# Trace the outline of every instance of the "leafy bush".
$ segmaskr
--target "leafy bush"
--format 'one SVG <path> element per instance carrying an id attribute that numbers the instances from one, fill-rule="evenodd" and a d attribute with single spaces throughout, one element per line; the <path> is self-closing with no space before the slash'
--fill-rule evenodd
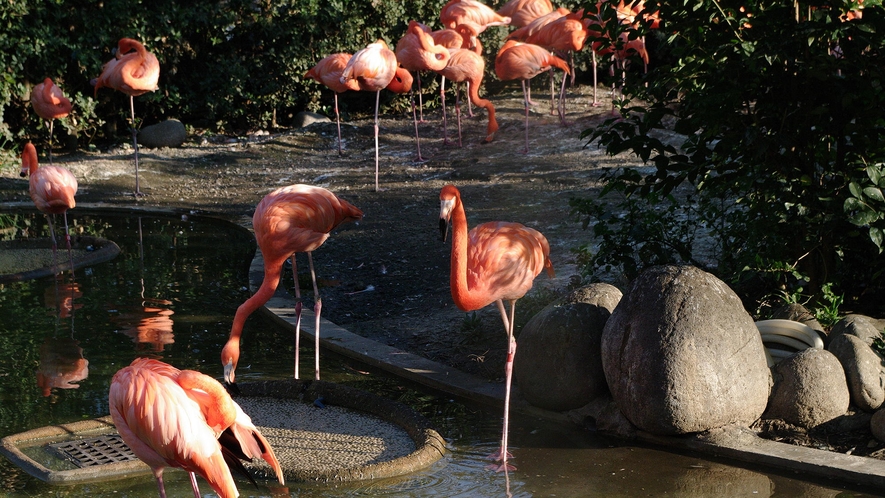
<path id="1" fill-rule="evenodd" d="M 72 100 L 81 103 L 94 93 L 89 81 L 98 76 L 122 36 L 140 39 L 162 65 L 158 91 L 135 98 L 137 117 L 148 124 L 172 117 L 215 131 L 237 131 L 288 123 L 294 113 L 304 109 L 318 110 L 328 99 L 328 92 L 314 81 L 304 79 L 303 74 L 326 54 L 343 51 L 354 52 L 381 37 L 393 48 L 412 18 L 437 22 L 442 0 L 403 2 L 396 0 L 291 0 L 287 1 L 245 0 L 178 2 L 171 0 L 137 1 L 24 0 L 0 3 L 0 67 L 5 68 L 0 83 L 0 138 L 18 141 L 22 139 L 45 140 L 45 131 L 26 101 L 32 87 L 50 76 Z M 55 128 L 57 133 L 74 133 L 88 142 L 104 131 L 128 130 L 129 99 L 115 91 L 99 90 L 94 106 L 81 108 L 77 123 Z M 344 98 L 344 111 L 361 112 L 374 107 L 374 98 Z M 100 128 L 104 119 L 112 126 L 106 130 Z"/>
<path id="2" fill-rule="evenodd" d="M 696 262 L 699 237 L 713 241 L 713 256 L 706 268 L 733 284 L 751 305 L 777 288 L 788 293 L 799 287 L 817 296 L 829 281 L 836 284 L 826 292 L 842 294 L 853 309 L 868 302 L 879 307 L 875 297 L 883 285 L 881 272 L 885 210 L 883 167 L 885 163 L 885 90 L 885 20 L 880 2 L 864 2 L 863 18 L 844 22 L 841 14 L 856 6 L 847 2 L 814 0 L 801 5 L 768 0 L 744 2 L 705 0 L 698 2 L 647 2 L 650 11 L 660 8 L 662 23 L 659 35 L 668 51 L 657 56 L 661 61 L 646 78 L 629 80 L 620 115 L 583 134 L 613 154 L 629 151 L 653 165 L 646 174 L 631 170 L 612 170 L 605 176 L 608 183 L 599 199 L 572 199 L 573 209 L 601 240 L 597 249 L 589 243 L 582 251 L 590 274 L 612 263 L 632 276 L 645 265 L 668 262 Z M 631 214 L 624 218 L 611 217 L 604 197 L 619 193 L 614 206 Z M 659 130 L 672 130 L 684 137 L 678 145 L 664 139 Z M 641 25 L 633 37 L 649 32 Z"/>

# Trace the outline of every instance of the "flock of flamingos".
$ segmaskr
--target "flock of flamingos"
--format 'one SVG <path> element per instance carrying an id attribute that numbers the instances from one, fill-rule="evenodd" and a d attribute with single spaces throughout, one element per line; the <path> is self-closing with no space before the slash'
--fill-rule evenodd
<path id="1" fill-rule="evenodd" d="M 477 36 L 490 26 L 515 26 L 514 30 L 495 58 L 495 72 L 501 80 L 521 80 L 525 99 L 527 134 L 529 97 L 526 81 L 554 67 L 570 73 L 570 63 L 554 54 L 581 50 L 590 36 L 589 26 L 601 20 L 553 7 L 549 0 L 510 0 L 497 11 L 475 0 L 449 0 L 439 15 L 444 29 L 433 31 L 415 20 L 392 52 L 381 39 L 352 55 L 341 53 L 324 58 L 306 74 L 335 91 L 335 113 L 338 120 L 337 94 L 347 90 L 410 92 L 413 72 L 432 71 L 457 84 L 467 83 L 470 101 L 488 112 L 487 142 L 492 140 L 498 128 L 492 103 L 478 96 L 485 65 Z M 239 495 L 230 468 L 245 472 L 238 458 L 267 460 L 282 485 L 284 475 L 271 446 L 218 380 L 193 370 L 179 370 L 158 360 L 138 358 L 114 375 L 109 394 L 110 413 L 121 436 L 138 457 L 152 468 L 161 496 L 165 496 L 162 474 L 164 467 L 180 467 L 189 472 L 195 497 L 200 497 L 195 474 L 202 476 L 222 498 Z M 505 372 L 505 396 L 502 437 L 499 451 L 492 455 L 497 470 L 512 470 L 507 449 L 510 389 L 516 344 L 513 334 L 515 302 L 531 289 L 534 278 L 544 270 L 553 277 L 548 241 L 541 233 L 517 223 L 487 222 L 468 231 L 464 206 L 457 188 L 449 184 L 441 190 L 440 230 L 443 240 L 452 224 L 450 282 L 453 301 L 462 311 L 473 311 L 495 303 L 501 314 L 509 344 Z M 235 373 L 240 353 L 239 341 L 246 318 L 274 295 L 285 261 L 290 258 L 297 283 L 295 253 L 306 252 L 315 295 L 315 378 L 319 379 L 319 339 L 321 304 L 311 255 L 340 223 L 362 219 L 363 211 L 323 188 L 306 185 L 292 185 L 272 191 L 258 203 L 253 218 L 254 233 L 264 259 L 265 273 L 260 289 L 237 309 L 229 338 L 220 355 L 226 384 L 235 388 Z M 22 176 L 29 176 L 29 193 L 36 206 L 48 219 L 54 250 L 56 238 L 50 215 L 64 214 L 67 245 L 72 272 L 73 264 L 66 212 L 75 207 L 76 179 L 68 169 L 52 165 L 52 122 L 69 114 L 72 104 L 49 78 L 32 89 L 31 102 L 36 113 L 49 122 L 49 166 L 38 167 L 36 147 L 27 142 L 22 155 Z M 113 57 L 93 83 L 96 91 L 105 86 L 130 96 L 136 175 L 135 197 L 141 196 L 138 180 L 138 151 L 134 121 L 134 97 L 158 89 L 159 62 L 138 40 L 122 38 Z M 642 0 L 626 6 L 622 0 L 616 7 L 619 21 L 633 24 L 637 16 L 644 16 Z M 625 40 L 614 56 L 621 59 L 631 50 L 648 60 L 641 40 Z M 378 101 L 375 97 L 376 191 L 378 182 Z M 301 296 L 296 285 L 296 330 L 300 330 Z M 298 379 L 298 336 L 296 332 L 295 378 Z M 594 54 L 606 51 L 594 45 Z"/>

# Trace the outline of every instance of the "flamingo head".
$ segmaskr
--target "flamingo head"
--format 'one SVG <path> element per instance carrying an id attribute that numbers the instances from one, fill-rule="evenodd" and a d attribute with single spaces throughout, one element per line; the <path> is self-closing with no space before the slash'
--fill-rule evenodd
<path id="1" fill-rule="evenodd" d="M 26 177 L 37 170 L 37 156 L 36 149 L 32 143 L 28 141 L 25 145 L 21 156 L 22 162 L 20 174 L 21 177 Z"/>
<path id="2" fill-rule="evenodd" d="M 459 197 L 457 188 L 452 185 L 446 185 L 442 190 L 440 194 L 440 202 L 441 206 L 439 223 L 440 235 L 442 241 L 445 241 L 447 237 L 448 226 L 457 201 Z"/>
<path id="3" fill-rule="evenodd" d="M 238 341 L 228 341 L 221 353 L 221 359 L 223 367 L 223 373 L 225 385 L 235 388 L 235 372 L 240 354 Z"/>

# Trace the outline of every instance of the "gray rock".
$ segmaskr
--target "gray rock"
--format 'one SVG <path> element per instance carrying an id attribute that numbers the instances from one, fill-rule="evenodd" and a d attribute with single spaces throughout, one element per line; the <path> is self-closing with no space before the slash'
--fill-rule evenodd
<path id="1" fill-rule="evenodd" d="M 885 320 L 875 319 L 864 315 L 852 314 L 845 317 L 835 324 L 830 332 L 829 339 L 831 342 L 836 337 L 843 334 L 852 335 L 860 339 L 868 345 L 872 345 L 873 341 L 882 337 L 882 333 L 885 328 Z"/>
<path id="2" fill-rule="evenodd" d="M 885 409 L 879 409 L 872 415 L 869 426 L 874 437 L 880 441 L 885 442 Z"/>
<path id="3" fill-rule="evenodd" d="M 775 310 L 770 318 L 775 319 L 783 319 L 797 321 L 804 324 L 819 333 L 823 337 L 825 336 L 824 329 L 812 313 L 807 310 L 803 305 L 796 303 L 792 303 Z"/>
<path id="4" fill-rule="evenodd" d="M 604 373 L 613 398 L 628 420 L 641 429 L 654 434 L 668 435 L 703 431 L 731 424 L 748 426 L 762 414 L 766 407 L 771 385 L 771 377 L 760 336 L 751 316 L 745 311 L 738 296 L 724 283 L 710 274 L 691 266 L 658 266 L 644 271 L 632 284 L 606 323 L 602 337 L 601 350 Z"/>
<path id="5" fill-rule="evenodd" d="M 840 361 L 829 351 L 816 348 L 809 348 L 783 360 L 773 367 L 774 384 L 764 417 L 781 419 L 789 423 L 809 429 L 834 419 L 845 414 L 849 408 L 850 396 L 845 375 Z"/>
<path id="6" fill-rule="evenodd" d="M 605 322 L 611 314 L 610 310 L 595 303 L 600 302 L 615 303 L 621 294 L 617 288 L 606 284 L 591 284 L 544 308 L 525 325 L 519 335 L 517 352 L 514 361 L 514 377 L 524 398 L 533 405 L 552 411 L 570 410 L 583 406 L 596 397 L 608 393 L 600 357 L 600 339 Z"/>
<path id="7" fill-rule="evenodd" d="M 292 126 L 296 128 L 300 128 L 309 126 L 315 123 L 331 123 L 331 120 L 327 117 L 321 114 L 304 111 L 296 114 L 293 120 Z"/>
<path id="8" fill-rule="evenodd" d="M 175 147 L 179 147 L 187 140 L 187 135 L 185 127 L 180 121 L 173 119 L 168 120 L 142 128 L 137 135 L 137 141 L 141 146 L 149 148 Z"/>
<path id="9" fill-rule="evenodd" d="M 860 409 L 869 411 L 878 409 L 885 401 L 885 390 L 883 386 L 885 375 L 883 371 L 883 358 L 878 354 L 863 340 L 851 334 L 840 333 L 833 337 L 827 349 L 838 358 L 844 370 L 852 402 Z"/>

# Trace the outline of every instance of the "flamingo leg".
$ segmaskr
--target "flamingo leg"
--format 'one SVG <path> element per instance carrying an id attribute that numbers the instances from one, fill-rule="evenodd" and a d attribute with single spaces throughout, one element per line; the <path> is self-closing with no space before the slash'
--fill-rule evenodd
<path id="1" fill-rule="evenodd" d="M 596 107 L 601 105 L 597 98 L 597 63 L 596 52 L 591 49 L 592 62 L 593 78 L 593 101 L 591 106 Z"/>
<path id="2" fill-rule="evenodd" d="M 470 93 L 470 83 L 468 80 L 466 83 L 466 91 L 465 95 L 467 95 L 468 109 L 468 117 L 474 117 L 474 115 L 472 109 L 472 103 L 469 97 Z M 460 88 L 460 83 L 459 86 Z"/>
<path id="3" fill-rule="evenodd" d="M 145 195 L 140 191 L 139 184 L 139 166 L 138 151 L 137 134 L 134 107 L 134 97 L 130 95 L 131 123 L 131 127 L 134 151 L 135 173 L 135 179 L 136 185 L 134 194 L 136 198 Z"/>
<path id="4" fill-rule="evenodd" d="M 379 121 L 380 91 L 379 89 L 376 93 L 376 102 L 374 120 L 374 129 L 375 151 L 375 192 L 379 191 L 379 142 L 378 138 L 379 132 Z"/>
<path id="5" fill-rule="evenodd" d="M 52 148 L 53 138 L 53 134 L 54 120 L 50 118 L 49 123 L 49 145 L 48 149 L 49 163 L 51 166 L 53 163 Z"/>
<path id="6" fill-rule="evenodd" d="M 340 123 L 340 117 L 338 105 L 338 94 L 337 91 L 334 95 L 334 109 L 336 117 L 336 121 L 338 136 L 338 151 L 340 157 L 342 154 L 342 141 Z"/>
<path id="7" fill-rule="evenodd" d="M 441 80 L 440 91 L 442 109 L 444 129 L 444 145 L 450 145 L 451 143 L 448 138 L 447 131 L 447 119 L 445 97 L 445 77 L 443 76 Z"/>
<path id="8" fill-rule="evenodd" d="M 63 217 L 65 225 L 65 236 L 66 242 L 69 258 L 70 270 L 73 278 L 74 269 L 74 265 L 72 253 L 72 248 L 71 239 L 69 231 L 69 227 L 66 214 L 66 210 L 63 214 Z"/>
<path id="9" fill-rule="evenodd" d="M 455 95 L 456 99 L 455 108 L 457 120 L 458 128 L 458 143 L 459 147 L 462 147 L 462 141 L 461 120 L 460 103 L 459 96 L 460 92 L 456 89 Z M 468 100 L 469 103 L 469 97 Z"/>
<path id="10" fill-rule="evenodd" d="M 297 274 L 295 253 L 290 257 L 292 266 L 295 288 L 295 311 L 296 315 L 295 336 L 295 355 L 294 378 L 299 380 L 299 369 L 300 335 L 301 329 L 300 329 L 302 309 L 303 307 L 301 298 L 300 287 Z"/>
<path id="11" fill-rule="evenodd" d="M 555 76 L 554 71 L 552 65 L 549 70 L 550 89 L 551 101 L 550 99 L 551 105 L 550 115 L 557 113 L 557 109 L 554 96 L 555 90 Z"/>
<path id="12" fill-rule="evenodd" d="M 524 95 L 525 123 L 525 147 L 523 153 L 528 153 L 529 134 L 528 133 L 528 124 L 529 108 L 530 102 L 527 89 L 528 85 L 526 80 L 522 80 L 522 83 Z"/>
<path id="13" fill-rule="evenodd" d="M 420 74 L 420 70 L 416 72 L 418 87 L 418 100 L 419 102 L 418 107 L 420 118 L 418 122 L 423 123 L 425 122 L 423 115 L 423 100 L 422 83 Z M 419 161 L 420 159 L 420 152 L 419 154 Z"/>
<path id="14" fill-rule="evenodd" d="M 513 336 L 513 330 L 515 310 L 515 300 L 511 301 L 510 312 L 509 317 L 502 300 L 499 299 L 496 303 L 502 318 L 508 337 L 508 349 L 507 358 L 505 364 L 505 393 L 503 423 L 502 437 L 500 450 L 490 457 L 501 464 L 491 466 L 498 471 L 505 471 L 516 470 L 515 467 L 508 463 L 508 458 L 512 458 L 508 451 L 509 414 L 510 398 L 512 379 L 513 362 L 516 350 L 516 342 Z"/>
<path id="15" fill-rule="evenodd" d="M 157 483 L 159 495 L 160 498 L 166 498 L 167 496 L 165 490 L 162 474 L 164 469 L 160 468 L 159 470 L 155 470 L 154 473 L 155 479 Z"/>
<path id="16" fill-rule="evenodd" d="M 315 314 L 315 327 L 314 331 L 315 339 L 315 379 L 320 381 L 320 366 L 319 362 L 320 350 L 320 318 L 322 305 L 312 260 L 312 253 L 307 251 L 310 272 L 313 285 L 315 300 L 314 312 Z"/>
<path id="17" fill-rule="evenodd" d="M 563 126 L 566 125 L 565 114 L 565 87 L 567 78 L 564 74 L 561 86 L 559 104 L 558 109 L 559 113 L 560 121 Z"/>
<path id="18" fill-rule="evenodd" d="M 425 162 L 426 160 L 422 157 L 420 147 L 420 143 L 418 125 L 418 118 L 416 112 L 416 106 L 415 99 L 413 94 L 411 99 L 412 103 L 413 117 L 415 132 L 416 141 L 417 157 L 417 162 Z M 419 99 L 420 97 L 420 89 L 419 91 Z"/>
<path id="19" fill-rule="evenodd" d="M 195 473 L 193 472 L 189 472 L 190 481 L 191 483 L 195 498 L 201 498 L 201 497 L 198 486 Z"/>

